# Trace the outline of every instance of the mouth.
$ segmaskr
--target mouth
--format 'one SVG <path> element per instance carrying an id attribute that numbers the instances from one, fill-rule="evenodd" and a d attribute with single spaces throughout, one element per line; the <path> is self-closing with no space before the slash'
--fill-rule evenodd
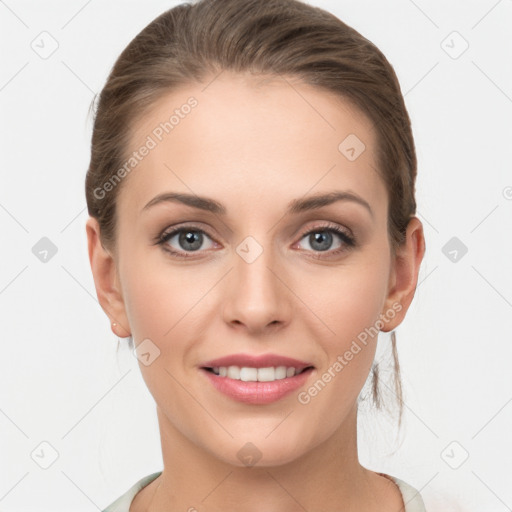
<path id="1" fill-rule="evenodd" d="M 221 358 L 207 362 L 199 367 L 200 372 L 205 376 L 210 384 L 218 391 L 229 398 L 243 403 L 263 405 L 278 401 L 304 385 L 311 375 L 315 372 L 315 368 L 312 364 L 292 358 L 270 354 L 262 356 L 256 356 L 240 354 Z"/>

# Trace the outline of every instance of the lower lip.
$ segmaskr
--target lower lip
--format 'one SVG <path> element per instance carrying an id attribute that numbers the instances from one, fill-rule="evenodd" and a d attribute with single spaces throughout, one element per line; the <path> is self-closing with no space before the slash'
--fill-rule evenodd
<path id="1" fill-rule="evenodd" d="M 314 369 L 310 368 L 295 376 L 268 382 L 247 382 L 226 377 L 221 377 L 201 367 L 201 370 L 217 390 L 229 397 L 240 402 L 259 405 L 271 403 L 277 401 L 301 387 L 306 381 Z"/>

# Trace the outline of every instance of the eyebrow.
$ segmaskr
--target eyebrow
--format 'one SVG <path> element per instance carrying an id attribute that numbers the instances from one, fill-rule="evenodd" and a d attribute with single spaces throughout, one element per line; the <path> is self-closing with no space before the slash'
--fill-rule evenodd
<path id="1" fill-rule="evenodd" d="M 373 219 L 373 212 L 368 202 L 358 195 L 350 191 L 334 191 L 329 193 L 312 195 L 307 197 L 293 200 L 287 205 L 287 214 L 296 214 L 317 209 L 339 201 L 347 201 L 354 202 L 363 206 L 370 214 Z M 172 202 L 176 202 L 184 204 L 188 206 L 220 215 L 227 215 L 227 209 L 220 203 L 208 197 L 203 197 L 191 194 L 166 192 L 158 195 L 152 199 L 143 207 L 142 212 L 160 203 Z"/>

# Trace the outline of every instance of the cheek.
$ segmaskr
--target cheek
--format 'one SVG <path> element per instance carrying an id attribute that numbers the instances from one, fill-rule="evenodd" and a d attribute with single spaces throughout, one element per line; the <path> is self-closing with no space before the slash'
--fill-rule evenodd
<path id="1" fill-rule="evenodd" d="M 128 272 L 124 277 L 123 286 L 126 310 L 133 336 L 135 340 L 147 338 L 154 339 L 156 343 L 171 336 L 173 331 L 179 328 L 178 322 L 185 316 L 192 306 L 191 301 L 195 295 L 194 286 L 180 271 L 173 272 L 150 265 L 142 265 L 140 270 Z"/>
<path id="2" fill-rule="evenodd" d="M 333 272 L 324 280 L 309 278 L 302 284 L 304 290 L 315 281 L 316 287 L 310 291 L 309 299 L 313 309 L 329 329 L 323 327 L 321 336 L 317 333 L 326 355 L 325 367 L 320 370 L 318 377 L 325 382 L 334 382 L 333 388 L 339 396 L 356 397 L 365 381 L 374 359 L 379 330 L 382 325 L 380 321 L 382 310 L 386 300 L 389 269 L 389 261 L 381 256 L 386 252 L 376 251 L 373 255 L 369 254 L 357 261 Z"/>
<path id="3" fill-rule="evenodd" d="M 300 286 L 301 291 L 296 294 L 304 297 L 304 301 L 319 318 L 328 329 L 323 328 L 327 336 L 321 336 L 326 340 L 333 339 L 328 343 L 334 348 L 343 349 L 345 344 L 356 337 L 366 329 L 376 324 L 383 307 L 387 292 L 389 266 L 387 261 L 377 258 L 365 257 L 341 267 L 328 269 L 325 273 L 320 274 L 316 272 L 302 275 L 300 279 L 296 281 Z"/>
<path id="4" fill-rule="evenodd" d="M 169 262 L 162 248 L 141 244 L 125 230 L 120 239 L 120 247 L 123 251 L 123 257 L 119 268 L 121 277 L 125 307 L 133 337 L 136 342 L 146 338 L 152 339 L 159 345 L 163 341 L 172 337 L 173 332 L 180 329 L 187 322 L 182 322 L 198 300 L 207 292 L 207 286 L 200 283 L 209 283 L 208 279 L 203 281 L 200 277 L 189 269 L 180 269 L 178 265 Z"/>

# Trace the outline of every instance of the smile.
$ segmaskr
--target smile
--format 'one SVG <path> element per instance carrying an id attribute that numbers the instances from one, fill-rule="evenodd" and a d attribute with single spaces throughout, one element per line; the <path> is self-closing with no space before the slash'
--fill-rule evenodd
<path id="1" fill-rule="evenodd" d="M 229 355 L 203 362 L 199 367 L 200 372 L 215 389 L 225 396 L 233 400 L 248 404 L 260 405 L 273 403 L 285 397 L 300 388 L 312 374 L 316 370 L 312 363 L 280 354 L 257 354 L 239 353 Z"/>

